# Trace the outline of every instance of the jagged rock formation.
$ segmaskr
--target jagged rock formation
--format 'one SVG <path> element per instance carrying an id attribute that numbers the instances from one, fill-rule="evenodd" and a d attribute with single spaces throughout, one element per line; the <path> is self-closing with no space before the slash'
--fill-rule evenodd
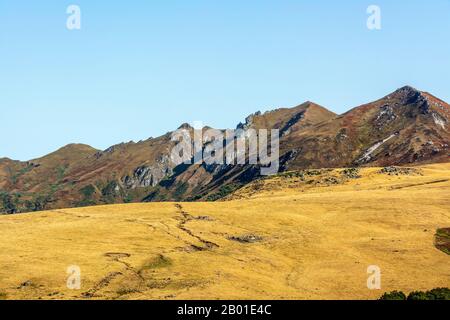
<path id="1" fill-rule="evenodd" d="M 132 189 L 150 187 L 150 186 L 154 187 L 160 183 L 165 177 L 172 175 L 173 171 L 173 167 L 170 163 L 170 158 L 166 155 L 162 155 L 160 159 L 157 159 L 155 165 L 145 166 L 140 166 L 136 168 L 131 176 L 129 174 L 122 179 L 123 183 L 127 189 Z"/>

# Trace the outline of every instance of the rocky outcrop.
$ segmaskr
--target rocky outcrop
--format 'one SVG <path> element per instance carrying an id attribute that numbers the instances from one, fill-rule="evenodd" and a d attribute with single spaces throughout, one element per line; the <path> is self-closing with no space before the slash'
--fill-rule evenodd
<path id="1" fill-rule="evenodd" d="M 393 95 L 399 98 L 402 105 L 413 105 L 419 108 L 422 114 L 429 114 L 430 105 L 428 100 L 424 94 L 420 91 L 410 86 L 405 86 L 395 91 Z"/>
<path id="2" fill-rule="evenodd" d="M 259 111 L 253 114 L 249 115 L 245 120 L 245 123 L 240 123 L 237 125 L 237 129 L 246 130 L 250 129 L 252 127 L 253 123 L 255 117 L 261 116 L 262 113 Z"/>
<path id="3" fill-rule="evenodd" d="M 297 123 L 301 121 L 304 117 L 304 112 L 300 112 L 290 119 L 280 130 L 280 136 L 284 136 L 290 134 L 293 126 Z"/>
<path id="4" fill-rule="evenodd" d="M 152 186 L 153 187 L 157 185 L 166 177 L 172 175 L 173 169 L 170 164 L 169 158 L 167 156 L 163 156 L 153 165 L 143 165 L 136 168 L 131 175 L 127 175 L 122 179 L 124 186 L 128 189 L 133 189 Z"/>

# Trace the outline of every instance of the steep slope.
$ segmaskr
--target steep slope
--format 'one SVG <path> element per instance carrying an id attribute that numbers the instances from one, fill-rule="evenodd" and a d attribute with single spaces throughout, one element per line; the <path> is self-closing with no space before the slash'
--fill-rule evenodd
<path id="1" fill-rule="evenodd" d="M 216 200 L 244 185 L 260 176 L 260 167 L 257 165 L 196 165 L 184 166 L 181 173 L 175 175 L 166 181 L 156 190 L 145 199 L 147 201 L 176 200 Z M 282 108 L 270 111 L 264 113 L 258 112 L 247 117 L 245 123 L 241 123 L 236 127 L 243 130 L 252 129 L 258 130 L 261 129 L 279 129 L 281 137 L 287 138 L 291 135 L 324 122 L 335 118 L 336 114 L 312 102 L 306 102 L 294 108 Z"/>
<path id="2" fill-rule="evenodd" d="M 298 106 L 291 108 L 282 108 L 270 111 L 263 114 L 260 112 L 253 114 L 246 118 L 245 124 L 239 124 L 237 128 L 246 129 L 280 129 L 280 136 L 285 136 L 295 131 L 301 130 L 303 128 L 313 125 L 335 118 L 336 114 L 317 104 L 308 101 Z"/>
<path id="3" fill-rule="evenodd" d="M 444 102 L 428 94 L 409 87 L 404 87 L 377 101 L 356 108 L 336 118 L 309 129 L 291 135 L 282 141 L 282 150 L 292 155 L 289 161 L 289 168 L 309 168 L 338 167 L 368 165 L 374 166 L 448 161 L 450 136 L 448 126 L 450 119 L 450 106 Z"/>

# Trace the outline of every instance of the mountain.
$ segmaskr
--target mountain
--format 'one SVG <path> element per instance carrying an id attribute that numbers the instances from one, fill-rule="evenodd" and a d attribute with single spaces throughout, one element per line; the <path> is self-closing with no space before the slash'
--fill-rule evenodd
<path id="1" fill-rule="evenodd" d="M 260 167 L 257 165 L 203 165 L 192 165 L 184 167 L 182 171 L 171 177 L 163 183 L 152 193 L 145 199 L 148 201 L 163 201 L 168 199 L 175 200 L 217 200 L 229 193 L 251 181 L 260 177 Z M 336 114 L 312 102 L 306 102 L 296 107 L 276 109 L 265 113 L 257 112 L 247 117 L 244 123 L 240 123 L 236 129 L 279 129 L 281 137 L 287 137 L 296 132 L 311 128 L 321 123 L 335 118 Z"/>
<path id="2" fill-rule="evenodd" d="M 162 136 L 138 142 L 122 143 L 101 151 L 86 145 L 71 144 L 41 158 L 23 162 L 6 158 L 0 159 L 0 212 L 13 213 L 48 209 L 124 202 L 218 200 L 246 184 L 260 177 L 260 167 L 256 165 L 217 165 L 197 164 L 176 166 L 171 160 L 171 151 L 176 144 L 171 139 L 172 131 Z M 278 129 L 280 133 L 280 170 L 285 171 L 295 169 L 403 165 L 448 161 L 450 137 L 448 127 L 450 123 L 450 105 L 432 95 L 406 86 L 376 101 L 355 108 L 340 116 L 312 102 L 306 102 L 293 108 L 283 108 L 263 113 L 257 112 L 238 125 L 237 129 Z M 184 123 L 180 128 L 187 129 L 193 136 L 193 128 Z"/>
<path id="3" fill-rule="evenodd" d="M 448 127 L 450 120 L 450 108 L 448 104 L 428 93 L 419 91 L 408 86 L 402 88 L 383 98 L 374 102 L 357 107 L 342 115 L 313 127 L 295 133 L 285 138 L 282 144 L 284 150 L 293 154 L 288 167 L 292 169 L 330 167 L 344 167 L 366 165 L 377 166 L 398 165 L 416 163 L 440 162 L 449 160 L 448 148 L 450 137 Z"/>

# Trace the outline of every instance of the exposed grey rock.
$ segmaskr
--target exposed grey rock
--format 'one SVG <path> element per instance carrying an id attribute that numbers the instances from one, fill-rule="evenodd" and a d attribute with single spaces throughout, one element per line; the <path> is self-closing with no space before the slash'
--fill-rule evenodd
<path id="1" fill-rule="evenodd" d="M 433 112 L 432 115 L 433 119 L 435 124 L 439 126 L 444 130 L 446 129 L 447 121 L 447 119 L 446 119 L 439 114 L 440 113 Z"/>
<path id="2" fill-rule="evenodd" d="M 339 142 L 341 142 L 347 139 L 348 137 L 347 132 L 345 128 L 342 128 L 336 136 L 336 140 Z"/>
<path id="3" fill-rule="evenodd" d="M 293 126 L 304 118 L 304 112 L 301 112 L 292 117 L 280 131 L 280 135 L 283 136 L 290 134 L 292 130 L 292 126 Z"/>
<path id="4" fill-rule="evenodd" d="M 232 236 L 228 237 L 229 240 L 238 242 L 246 244 L 254 243 L 262 241 L 263 239 L 262 237 L 257 235 L 251 234 L 246 234 L 244 235 L 236 236 Z"/>
<path id="5" fill-rule="evenodd" d="M 132 175 L 125 176 L 122 180 L 126 188 L 130 189 L 134 189 L 142 187 L 146 187 L 155 186 L 159 184 L 165 177 L 171 175 L 173 172 L 170 163 L 169 159 L 165 154 L 156 160 L 156 164 L 149 166 L 145 165 L 137 167 L 134 171 Z"/>
<path id="6" fill-rule="evenodd" d="M 390 176 L 397 175 L 395 176 L 402 175 L 415 175 L 420 174 L 420 170 L 414 168 L 402 167 L 388 166 L 390 167 L 385 167 L 380 170 L 379 173 L 383 174 L 392 175 Z"/>
<path id="7" fill-rule="evenodd" d="M 430 111 L 430 105 L 428 99 L 418 90 L 414 88 L 409 86 L 406 86 L 396 91 L 396 94 L 399 95 L 400 99 L 401 99 L 401 103 L 405 105 L 414 104 L 418 107 L 422 114 L 428 114 Z"/>
<path id="8" fill-rule="evenodd" d="M 386 125 L 390 123 L 396 119 L 397 117 L 392 106 L 388 105 L 384 105 L 383 107 L 382 105 L 380 112 L 377 117 L 375 121 L 375 125 L 380 129 Z"/>
<path id="9" fill-rule="evenodd" d="M 364 153 L 355 163 L 359 165 L 370 162 L 374 159 L 374 152 L 384 144 L 393 138 L 399 135 L 397 134 L 399 133 L 394 133 L 385 139 L 378 142 L 364 152 Z"/>

